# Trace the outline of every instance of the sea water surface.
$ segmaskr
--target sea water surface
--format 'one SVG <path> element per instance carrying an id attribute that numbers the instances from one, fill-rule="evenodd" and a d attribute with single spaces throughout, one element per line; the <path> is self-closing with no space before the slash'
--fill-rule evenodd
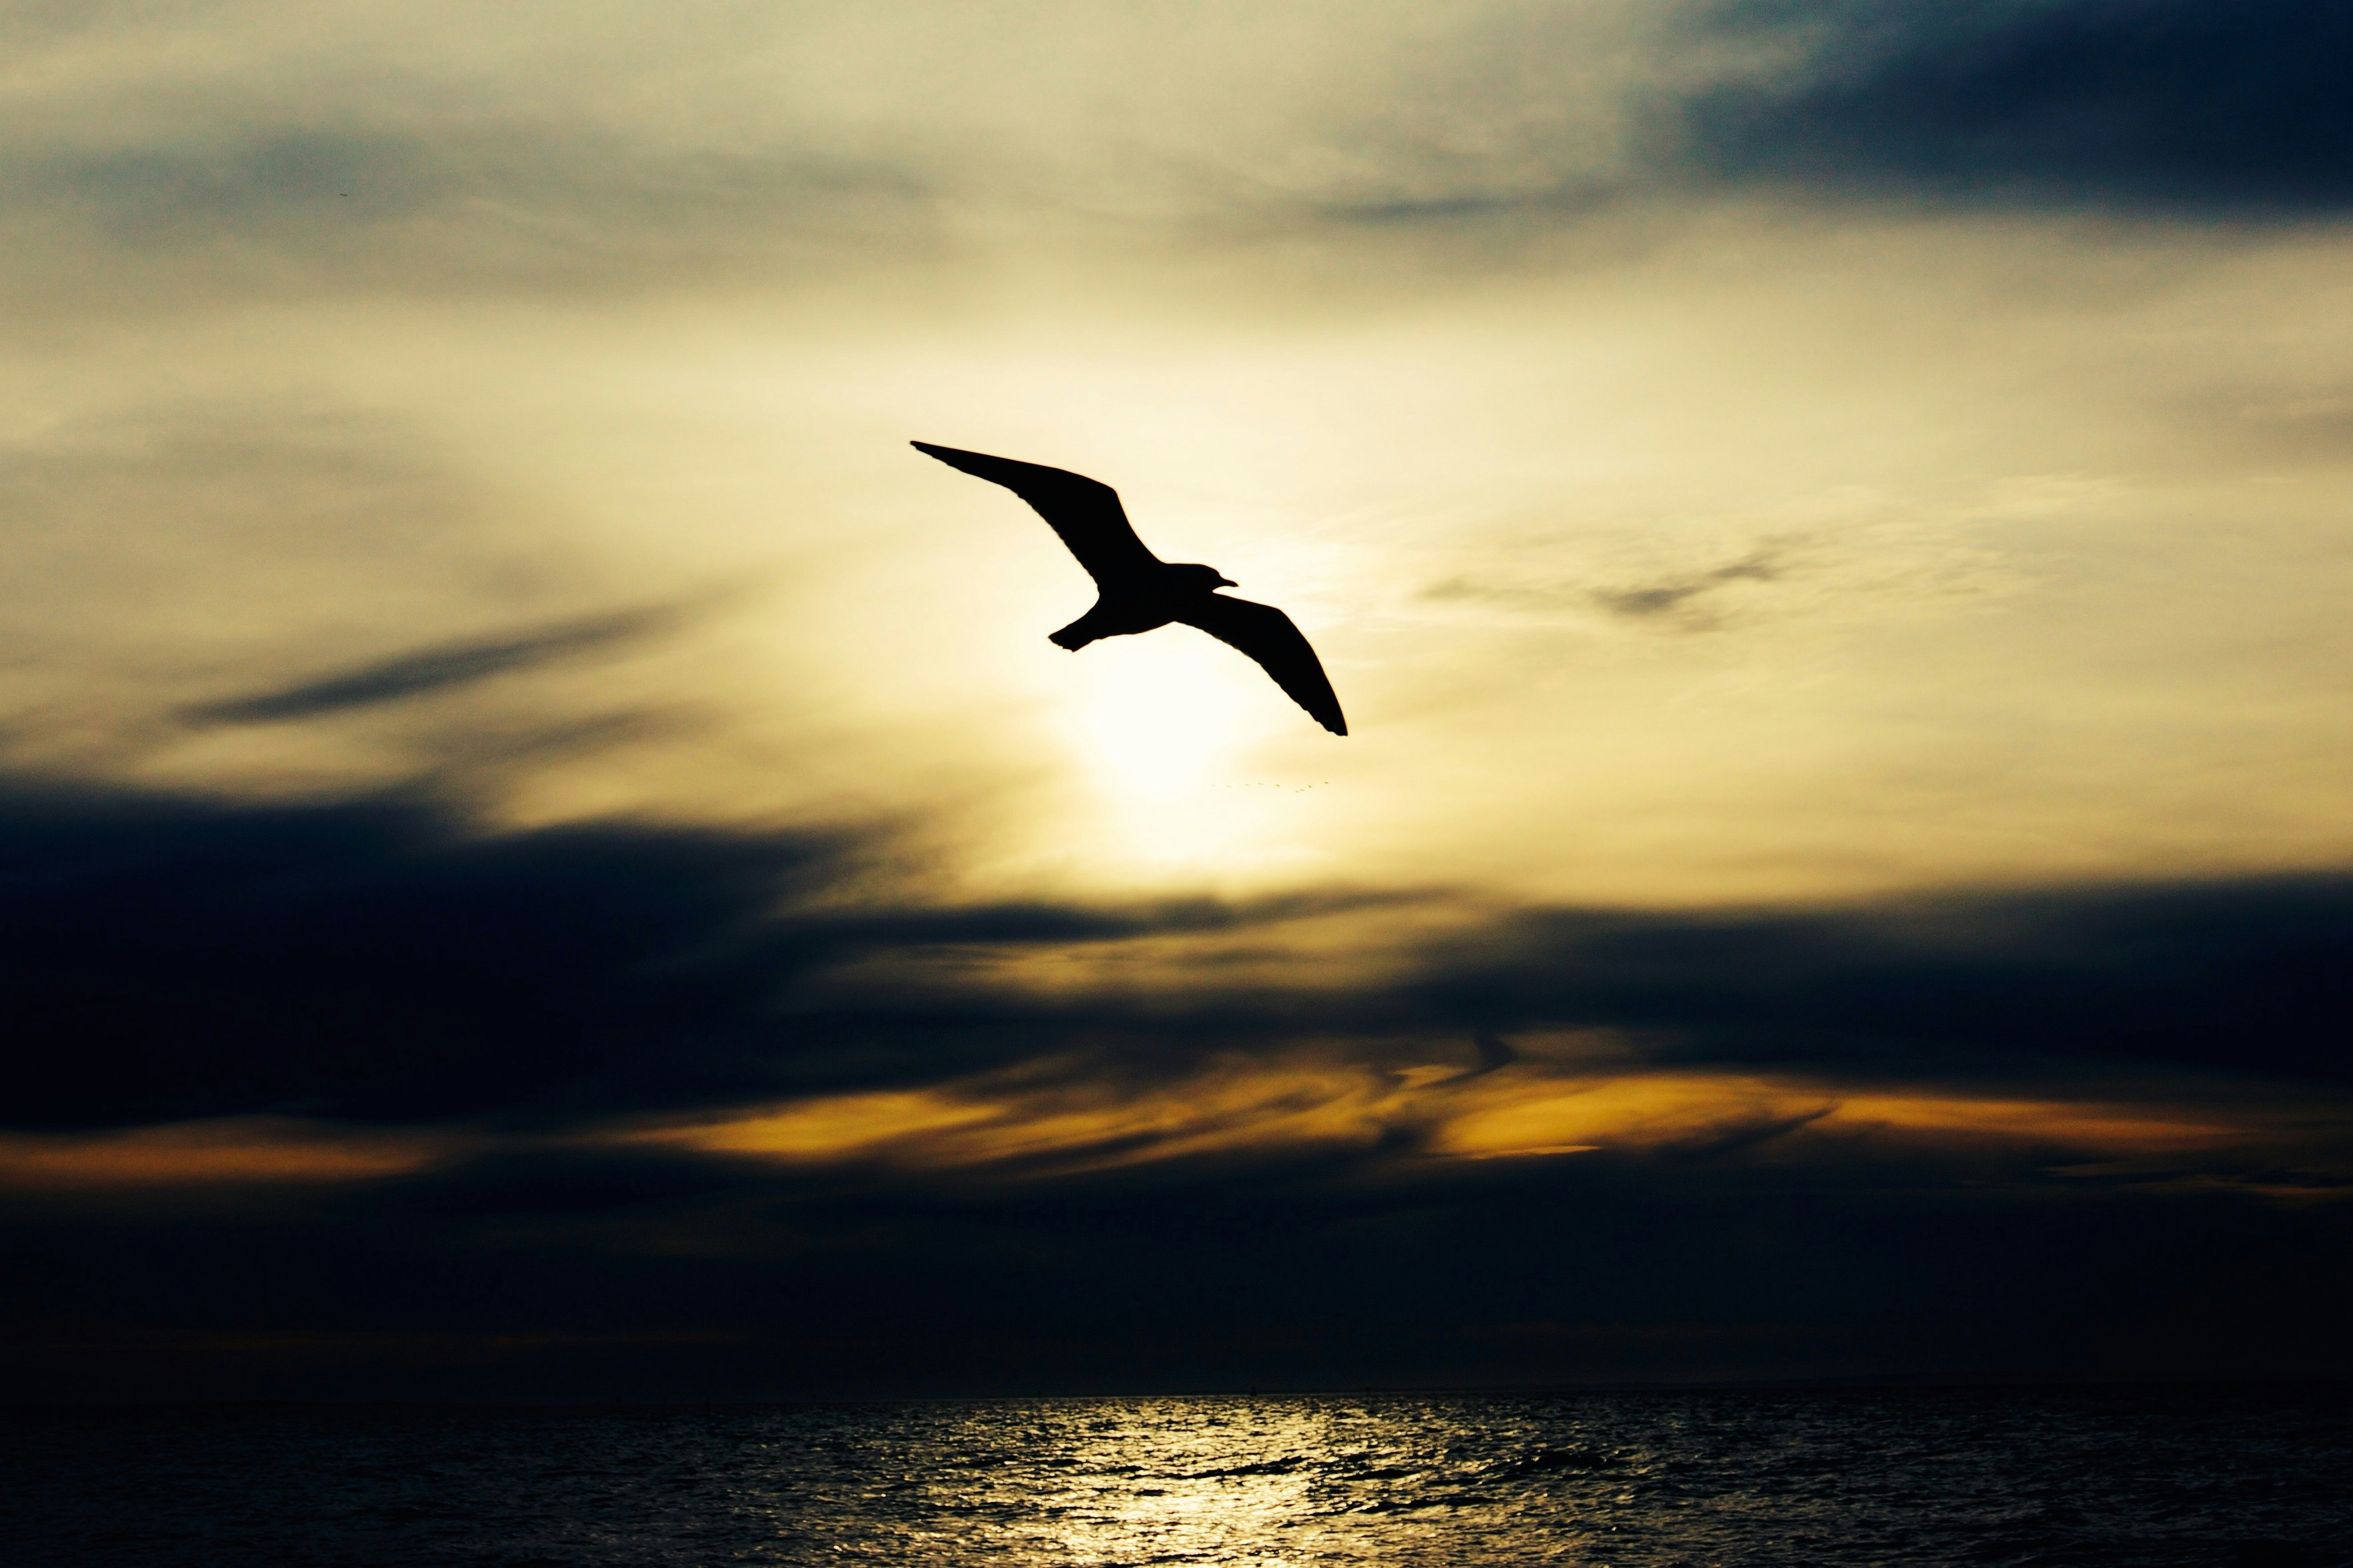
<path id="1" fill-rule="evenodd" d="M 2353 1564 L 2353 1425 L 2345 1391 L 2236 1390 L 1654 1393 L 1470 1396 L 1091 1398 L 662 1409 L 290 1407 L 16 1412 L 5 1420 L 0 1553 L 11 1564 Z"/>

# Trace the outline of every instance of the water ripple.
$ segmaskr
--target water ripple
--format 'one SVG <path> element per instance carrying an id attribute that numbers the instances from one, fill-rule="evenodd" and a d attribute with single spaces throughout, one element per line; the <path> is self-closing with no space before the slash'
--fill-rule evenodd
<path id="1" fill-rule="evenodd" d="M 0 1432 L 10 1485 L 0 1515 L 15 1564 L 464 1564 L 475 1568 L 730 1563 L 1403 1565 L 1569 1563 L 1651 1568 L 1679 1564 L 2239 1564 L 2274 1568 L 2353 1563 L 2353 1427 L 2343 1395 L 2242 1390 L 2159 1393 L 1652 1394 L 1529 1397 L 1172 1399 L 941 1402 L 676 1412 L 248 1410 L 18 1414 Z"/>

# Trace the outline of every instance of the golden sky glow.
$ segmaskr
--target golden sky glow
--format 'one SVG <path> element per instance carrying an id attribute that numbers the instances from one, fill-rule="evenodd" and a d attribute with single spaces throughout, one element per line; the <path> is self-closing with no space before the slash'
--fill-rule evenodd
<path id="1" fill-rule="evenodd" d="M 1076 56 L 956 52 L 881 17 L 718 11 L 543 56 L 400 30 L 383 80 L 290 142 L 205 118 L 219 93 L 310 117 L 310 63 L 363 46 L 248 5 L 199 30 L 92 27 L 15 68 L 12 110 L 80 182 L 20 234 L 16 265 L 42 310 L 10 328 L 0 409 L 13 474 L 6 681 L 20 767 L 276 794 L 452 775 L 509 821 L 632 812 L 751 822 L 923 816 L 941 837 L 934 877 L 964 891 L 1268 889 L 1339 879 L 1458 883 L 1639 904 L 2337 862 L 2347 852 L 2343 472 L 2345 241 L 2327 226 L 2222 235 L 2164 222 L 1664 199 L 1589 216 L 1347 224 L 1313 203 L 1445 198 L 1419 154 L 1353 170 L 1300 156 L 1350 123 L 1359 80 L 1395 79 L 1431 30 L 1402 10 L 1337 53 L 1193 56 L 1141 17 L 1090 25 Z M 1088 602 L 1086 581 L 1018 502 L 921 461 L 910 436 L 1050 461 L 1104 477 L 1164 555 L 1210 561 L 1296 617 L 1323 649 L 1358 731 L 1345 744 L 1309 731 L 1227 651 L 1181 633 L 1067 657 L 1042 638 Z M 172 714 L 261 687 L 564 617 L 677 603 L 677 629 L 428 700 L 277 724 L 189 727 Z M 1100 110 L 1098 73 L 1149 58 L 1155 88 L 1129 106 L 1138 146 L 1030 165 L 1060 195 L 1018 195 L 944 153 L 959 138 L 1047 148 Z M 1639 80 L 1662 26 L 1600 6 L 1546 47 Z M 1249 222 L 1203 223 L 1182 163 L 1218 181 L 1266 180 Z M 1295 94 L 1279 134 L 1232 75 L 1241 58 Z M 504 106 L 489 126 L 423 131 L 432 94 Z M 1488 70 L 1504 15 L 1435 29 Z M 894 61 L 890 72 L 804 71 L 809 50 Z M 152 121 L 195 138 L 134 157 L 121 143 Z M 206 204 L 247 160 L 256 210 Z M 1535 178 L 1530 153 L 1489 162 L 1489 181 Z M 645 167 L 599 153 L 597 138 L 637 138 Z M 773 200 L 728 181 L 803 181 Z"/>
<path id="2" fill-rule="evenodd" d="M 2172 79 L 1982 137 L 1935 121 L 1903 71 L 2027 58 L 2066 0 L 2001 8 L 1575 4 L 642 3 L 490 9 L 431 0 L 97 4 L 0 15 L 0 917 L 39 1040 L 0 1128 L 0 1210 L 314 1187 L 353 1236 L 559 1237 L 588 1252 L 797 1257 L 754 1192 L 1063 1192 L 1313 1166 L 1338 1191 L 1561 1193 L 1833 1166 L 1873 1194 L 2043 1184 L 2321 1210 L 2348 1190 L 2341 965 L 2353 840 L 2353 189 L 2342 174 L 2146 120 L 2189 100 Z M 912 451 L 913 438 L 1071 468 L 1115 486 L 1146 544 L 1289 612 L 1321 653 L 1352 732 L 1326 735 L 1240 655 L 1182 626 L 1065 654 L 1046 639 L 1092 601 L 1085 574 L 1018 499 Z M 1947 23 L 2023 43 L 1948 50 Z"/>

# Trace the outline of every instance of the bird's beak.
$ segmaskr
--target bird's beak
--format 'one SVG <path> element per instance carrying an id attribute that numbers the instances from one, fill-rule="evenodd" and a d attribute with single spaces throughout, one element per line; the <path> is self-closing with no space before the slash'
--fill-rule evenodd
<path id="1" fill-rule="evenodd" d="M 1219 584 L 1225 586 L 1234 586 L 1239 585 L 1235 581 L 1220 575 L 1218 580 Z"/>

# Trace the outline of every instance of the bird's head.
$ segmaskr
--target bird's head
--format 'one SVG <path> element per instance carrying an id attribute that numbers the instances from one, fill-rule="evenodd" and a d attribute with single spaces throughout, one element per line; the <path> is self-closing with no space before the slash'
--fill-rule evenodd
<path id="1" fill-rule="evenodd" d="M 1209 592 L 1220 587 L 1238 585 L 1234 581 L 1224 576 L 1212 567 L 1198 563 L 1185 563 L 1172 566 L 1171 572 L 1181 574 L 1186 586 L 1203 592 Z"/>

